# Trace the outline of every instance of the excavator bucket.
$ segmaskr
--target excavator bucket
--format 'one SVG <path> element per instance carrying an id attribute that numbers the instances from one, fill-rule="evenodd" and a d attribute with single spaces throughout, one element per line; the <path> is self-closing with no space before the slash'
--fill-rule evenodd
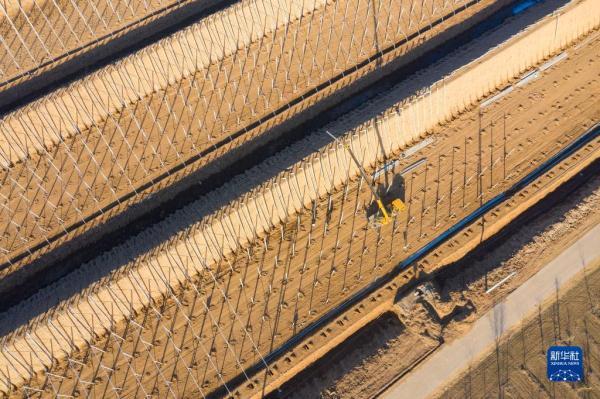
<path id="1" fill-rule="evenodd" d="M 398 214 L 402 212 L 406 209 L 406 207 L 403 201 L 397 198 L 391 202 L 392 213 L 394 214 Z"/>

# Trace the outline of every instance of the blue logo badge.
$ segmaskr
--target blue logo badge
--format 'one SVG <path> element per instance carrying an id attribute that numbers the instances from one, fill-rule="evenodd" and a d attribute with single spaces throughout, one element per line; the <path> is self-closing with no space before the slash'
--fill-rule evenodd
<path id="1" fill-rule="evenodd" d="M 559 382 L 579 382 L 583 380 L 584 373 L 583 366 L 583 352 L 581 348 L 576 346 L 551 346 L 547 352 L 547 376 L 550 381 Z"/>

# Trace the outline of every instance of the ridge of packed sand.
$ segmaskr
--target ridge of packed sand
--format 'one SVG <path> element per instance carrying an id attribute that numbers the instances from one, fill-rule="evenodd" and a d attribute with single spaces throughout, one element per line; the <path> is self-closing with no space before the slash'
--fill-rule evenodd
<path id="1" fill-rule="evenodd" d="M 0 120 L 0 165 L 5 168 L 36 152 L 51 148 L 58 143 L 100 121 L 127 105 L 180 80 L 228 56 L 282 26 L 324 5 L 326 0 L 246 0 L 208 17 L 123 59 L 58 90 L 11 113 Z"/>

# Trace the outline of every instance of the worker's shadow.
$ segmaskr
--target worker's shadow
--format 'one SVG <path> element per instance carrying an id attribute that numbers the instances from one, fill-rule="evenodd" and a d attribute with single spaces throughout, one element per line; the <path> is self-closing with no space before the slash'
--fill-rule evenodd
<path id="1" fill-rule="evenodd" d="M 405 187 L 403 175 L 397 174 L 392 177 L 388 175 L 387 183 L 385 177 L 379 177 L 375 183 L 376 185 L 376 190 L 387 210 L 390 206 L 391 202 L 396 199 L 400 199 L 405 204 Z M 368 218 L 374 216 L 379 213 L 379 208 L 375 198 L 372 198 L 371 202 L 367 207 L 366 213 Z"/>

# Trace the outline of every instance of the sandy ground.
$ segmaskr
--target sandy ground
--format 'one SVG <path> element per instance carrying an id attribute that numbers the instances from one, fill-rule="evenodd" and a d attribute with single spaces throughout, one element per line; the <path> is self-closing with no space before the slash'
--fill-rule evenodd
<path id="1" fill-rule="evenodd" d="M 194 156 L 207 152 L 208 156 L 200 157 L 203 165 L 221 156 L 229 148 L 220 146 L 221 139 L 226 143 L 233 133 L 244 130 L 253 123 L 293 100 L 303 97 L 305 90 L 327 81 L 332 76 L 348 69 L 384 48 L 427 26 L 431 20 L 462 4 L 444 5 L 440 2 L 427 3 L 420 8 L 402 3 L 380 3 L 375 9 L 366 1 L 344 1 L 331 4 L 302 19 L 291 29 L 277 31 L 264 39 L 226 59 L 131 104 L 92 127 L 81 131 L 65 142 L 1 172 L 3 205 L 0 215 L 0 245 L 7 261 L 39 243 L 47 251 L 46 238 L 54 235 L 65 236 L 71 225 L 96 213 L 106 218 L 129 204 L 144 199 L 148 192 L 142 192 L 126 203 L 120 199 L 166 173 L 171 180 L 177 178 L 168 172 L 172 167 L 186 163 Z M 458 13 L 448 20 L 448 24 L 461 21 L 462 14 Z M 406 51 L 417 44 L 417 38 L 402 46 Z M 85 231 L 91 224 L 89 220 L 80 230 Z M 374 20 L 387 22 L 377 24 L 377 30 L 373 26 Z M 337 43 L 333 47 L 323 43 Z"/>
<path id="2" fill-rule="evenodd" d="M 515 230 L 508 240 L 504 240 L 485 253 L 473 254 L 451 266 L 456 272 L 446 272 L 433 280 L 437 297 L 428 299 L 435 309 L 441 310 L 462 304 L 470 304 L 471 310 L 459 317 L 451 318 L 442 323 L 430 322 L 419 325 L 421 334 L 425 331 L 436 332 L 447 342 L 451 342 L 465 334 L 476 320 L 513 290 L 594 226 L 600 224 L 600 176 L 597 176 L 571 194 L 568 200 L 553 207 L 550 211 L 538 216 Z M 378 324 L 375 337 L 386 336 L 387 340 L 373 339 L 371 351 L 360 352 L 352 343 L 355 337 L 334 350 L 333 354 L 322 359 L 305 372 L 284 385 L 283 389 L 273 394 L 272 397 L 299 397 L 296 392 L 303 392 L 305 397 L 337 397 L 341 398 L 372 397 L 387 383 L 400 374 L 404 374 L 407 370 L 398 353 L 405 340 L 414 344 L 409 355 L 426 352 L 432 345 L 425 342 L 418 343 L 404 327 L 396 328 L 398 320 L 390 323 Z M 394 307 L 406 310 L 402 320 L 424 320 L 414 303 L 413 291 L 409 291 Z M 386 380 L 379 378 L 388 371 L 387 353 L 396 361 L 393 367 L 396 374 Z M 493 286 L 511 273 L 517 274 L 489 294 L 486 289 Z M 460 384 L 456 382 L 448 397 L 470 397 L 457 389 Z M 330 358 L 343 359 L 344 363 L 332 369 L 329 363 L 325 364 Z M 474 386 L 471 392 L 475 397 L 482 397 L 485 392 Z M 364 326 L 357 335 L 368 335 L 373 331 Z M 489 383 L 490 393 L 493 397 L 497 396 L 493 383 Z M 359 385 L 353 382 L 367 376 Z M 466 376 L 460 383 L 467 384 Z M 369 374 L 368 370 L 379 370 Z M 483 377 L 479 372 L 480 383 Z M 409 307 L 403 304 L 408 301 Z M 325 379 L 328 374 L 334 375 Z"/>
<path id="3" fill-rule="evenodd" d="M 0 88 L 28 79 L 31 74 L 36 74 L 38 68 L 51 66 L 64 61 L 63 57 L 70 57 L 74 53 L 81 52 L 93 45 L 100 39 L 121 29 L 131 29 L 145 20 L 150 15 L 186 2 L 165 0 L 127 1 L 102 0 L 98 1 L 82 0 L 73 1 L 67 0 L 17 0 L 0 2 L 0 35 L 2 42 L 0 49 L 0 58 L 2 62 L 0 73 Z"/>
<path id="4" fill-rule="evenodd" d="M 258 243 L 218 264 L 216 278 L 210 273 L 199 276 L 174 298 L 156 304 L 163 316 L 159 319 L 146 312 L 136 317 L 136 324 L 116 325 L 114 335 L 127 338 L 118 344 L 109 336 L 95 344 L 101 351 L 87 353 L 85 363 L 71 369 L 56 365 L 55 374 L 68 376 L 57 380 L 47 375 L 36 383 L 51 391 L 72 392 L 87 388 L 95 396 L 114 394 L 134 396 L 147 389 L 161 396 L 205 393 L 239 373 L 238 369 L 260 360 L 259 353 L 267 353 L 324 312 L 400 261 L 435 235 L 522 176 L 600 118 L 595 95 L 598 91 L 597 66 L 599 55 L 595 39 L 529 84 L 520 88 L 485 110 L 480 123 L 478 109 L 468 112 L 434 133 L 435 143 L 400 161 L 394 175 L 425 156 L 428 160 L 403 179 L 407 213 L 399 216 L 393 224 L 380 229 L 368 228 L 365 213 L 372 201 L 366 188 L 356 179 L 328 196 Z M 463 157 L 463 153 L 475 154 L 481 142 L 481 157 Z M 80 384 L 79 380 L 96 382 L 92 385 Z M 381 182 L 395 180 L 388 174 Z M 129 370 L 123 374 L 109 370 Z"/>
<path id="5" fill-rule="evenodd" d="M 539 271 L 478 319 L 466 334 L 441 346 L 439 350 L 407 376 L 396 383 L 382 394 L 382 399 L 405 397 L 411 395 L 415 398 L 425 398 L 430 396 L 436 389 L 461 371 L 469 368 L 471 362 L 496 344 L 502 337 L 522 324 L 523 319 L 530 317 L 538 312 L 542 303 L 546 300 L 554 298 L 588 269 L 593 269 L 600 259 L 600 248 L 597 244 L 600 236 L 600 225 L 596 225 L 579 238 L 577 242 L 563 250 L 556 258 L 552 259 Z M 427 386 L 422 383 L 426 379 L 431 383 Z"/>
<path id="6" fill-rule="evenodd" d="M 438 345 L 438 341 L 424 334 L 424 330 L 416 331 L 406 327 L 392 311 L 384 314 L 351 337 L 304 373 L 298 376 L 289 384 L 270 396 L 274 397 L 301 398 L 313 398 L 320 397 L 329 399 L 340 398 L 367 398 L 379 386 L 383 385 L 400 371 L 409 367 L 413 363 Z"/>
<path id="7" fill-rule="evenodd" d="M 555 299 L 546 304 L 535 317 L 525 320 L 519 329 L 501 341 L 480 360 L 474 362 L 462 376 L 449 383 L 434 397 L 441 398 L 477 398 L 492 397 L 515 398 L 531 397 L 548 398 L 597 398 L 600 391 L 600 380 L 597 366 L 600 361 L 600 308 L 600 264 L 588 266 L 584 277 L 570 287 L 561 289 Z M 546 351 L 550 345 L 576 345 L 583 348 L 585 377 L 583 383 L 549 383 L 546 373 Z"/>

